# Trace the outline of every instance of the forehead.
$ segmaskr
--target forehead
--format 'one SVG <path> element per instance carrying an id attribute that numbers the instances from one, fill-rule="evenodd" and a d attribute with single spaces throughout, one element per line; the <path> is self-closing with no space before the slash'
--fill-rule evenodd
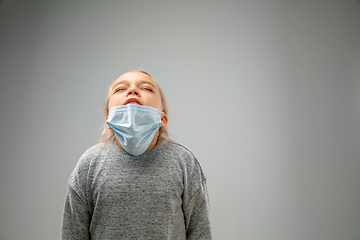
<path id="1" fill-rule="evenodd" d="M 128 72 L 124 74 L 123 74 L 116 79 L 113 84 L 113 86 L 120 82 L 124 81 L 131 82 L 144 81 L 148 81 L 154 85 L 158 87 L 156 82 L 153 78 L 146 74 L 141 72 Z"/>

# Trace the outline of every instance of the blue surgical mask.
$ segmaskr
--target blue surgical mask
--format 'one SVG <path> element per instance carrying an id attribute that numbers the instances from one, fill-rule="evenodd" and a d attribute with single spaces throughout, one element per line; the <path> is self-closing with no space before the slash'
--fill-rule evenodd
<path id="1" fill-rule="evenodd" d="M 109 114 L 107 121 L 108 126 L 113 129 L 123 149 L 128 153 L 132 155 L 137 156 L 145 152 L 150 145 L 155 135 L 156 130 L 162 125 L 158 109 L 146 106 L 132 104 L 117 106 L 110 109 Z"/>

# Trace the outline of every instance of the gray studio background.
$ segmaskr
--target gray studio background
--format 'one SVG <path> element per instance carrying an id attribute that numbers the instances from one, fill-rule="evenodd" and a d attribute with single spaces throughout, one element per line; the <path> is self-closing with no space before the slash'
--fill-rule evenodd
<path id="1" fill-rule="evenodd" d="M 103 103 L 106 97 L 107 85 L 122 73 L 137 68 L 146 69 L 153 75 L 166 94 L 170 106 L 169 128 L 173 138 L 189 147 L 198 158 L 207 177 L 212 211 L 213 231 L 215 239 L 276 240 L 320 240 L 360 240 L 360 2 L 356 0 L 314 0 L 308 1 L 284 0 L 199 1 L 51 1 L 1 0 L 0 7 L 0 240 L 35 239 L 59 239 L 62 214 L 67 179 L 82 153 L 97 142 L 103 120 Z"/>

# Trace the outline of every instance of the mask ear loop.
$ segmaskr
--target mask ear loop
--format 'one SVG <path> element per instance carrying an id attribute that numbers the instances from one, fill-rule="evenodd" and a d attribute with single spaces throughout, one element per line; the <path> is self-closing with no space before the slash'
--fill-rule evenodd
<path id="1" fill-rule="evenodd" d="M 165 112 L 159 111 L 159 114 L 161 122 L 162 122 L 161 118 L 163 117 L 161 115 L 165 116 L 167 114 L 163 113 Z M 160 140 L 160 133 L 157 138 L 157 141 L 156 146 L 159 142 L 159 139 L 162 143 L 162 140 Z M 162 126 L 162 124 L 159 129 L 160 131 L 160 129 Z"/>

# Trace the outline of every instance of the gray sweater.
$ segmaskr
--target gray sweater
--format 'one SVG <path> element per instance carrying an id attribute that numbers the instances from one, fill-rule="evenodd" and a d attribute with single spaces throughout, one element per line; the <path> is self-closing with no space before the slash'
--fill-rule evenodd
<path id="1" fill-rule="evenodd" d="M 100 143 L 87 150 L 82 156 L 69 178 L 62 223 L 61 239 L 212 239 L 209 214 L 209 204 L 205 177 L 197 160 L 191 151 L 179 144 L 171 142 L 166 142 L 138 156 L 133 156 L 119 149 L 114 143 L 106 144 Z"/>

